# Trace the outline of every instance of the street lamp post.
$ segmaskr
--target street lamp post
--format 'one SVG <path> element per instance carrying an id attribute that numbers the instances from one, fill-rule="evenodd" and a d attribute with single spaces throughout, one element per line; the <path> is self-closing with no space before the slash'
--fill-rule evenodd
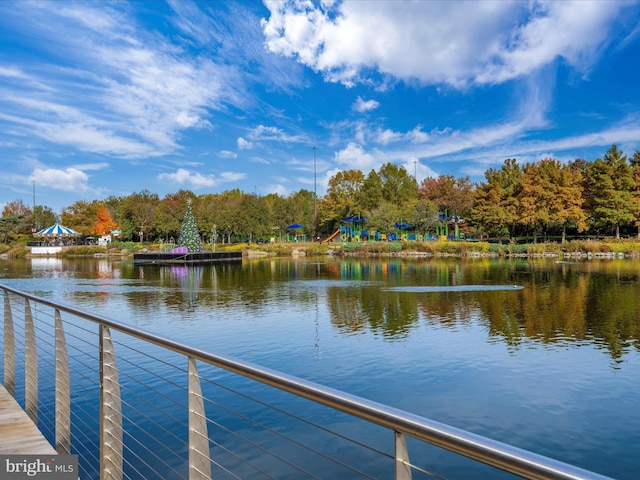
<path id="1" fill-rule="evenodd" d="M 316 234 L 317 226 L 317 193 L 316 172 L 316 146 L 313 146 L 314 162 L 314 235 Z"/>

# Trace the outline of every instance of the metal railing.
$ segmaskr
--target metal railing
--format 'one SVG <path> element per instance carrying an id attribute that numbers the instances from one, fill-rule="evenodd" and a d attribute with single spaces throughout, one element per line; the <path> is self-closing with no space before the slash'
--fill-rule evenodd
<path id="1" fill-rule="evenodd" d="M 54 440 L 57 453 L 80 453 L 81 478 L 117 479 L 149 477 L 203 479 L 226 477 L 237 478 L 300 478 L 304 476 L 340 478 L 328 463 L 338 464 L 344 478 L 386 476 L 401 480 L 411 479 L 414 474 L 442 478 L 428 470 L 437 467 L 437 454 L 424 450 L 431 445 L 520 476 L 536 479 L 604 479 L 601 475 L 444 424 L 260 366 L 193 348 L 97 315 L 0 285 L 4 293 L 4 386 L 17 399 L 24 392 L 24 409 L 45 434 Z M 363 439 L 380 426 L 391 434 L 386 445 L 380 448 L 354 437 L 357 429 Z M 275 415 L 285 415 L 315 432 L 311 434 L 298 427 L 289 433 L 260 409 L 267 409 Z M 342 423 L 334 415 L 364 420 L 364 427 L 328 428 Z M 321 420 L 304 418 L 277 405 L 297 403 L 306 398 L 300 410 Z M 312 440 L 326 435 L 333 440 L 318 441 L 328 449 L 312 445 Z M 273 402 L 258 399 L 266 385 L 273 393 L 265 395 Z M 289 469 L 287 474 L 279 466 L 270 471 L 275 461 Z M 338 458 L 338 451 L 348 451 L 347 460 Z M 304 463 L 312 456 L 320 467 Z M 228 377 L 233 379 L 231 388 L 223 383 Z M 318 409 L 320 405 L 331 409 L 329 414 Z M 410 459 L 408 444 L 417 453 Z M 278 397 L 288 391 L 287 401 Z M 186 359 L 186 369 L 177 366 Z M 352 453 L 363 448 L 367 454 Z M 243 413 L 242 405 L 252 403 Z M 22 314 L 24 323 L 15 321 Z M 186 396 L 186 405 L 178 400 Z M 161 382 L 169 387 L 157 387 Z"/>

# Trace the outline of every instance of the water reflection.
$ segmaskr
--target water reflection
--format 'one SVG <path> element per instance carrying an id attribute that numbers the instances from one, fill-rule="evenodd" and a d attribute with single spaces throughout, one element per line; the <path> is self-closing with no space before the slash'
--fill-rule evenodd
<path id="1" fill-rule="evenodd" d="M 137 267 L 126 271 L 131 277 L 156 282 L 169 292 L 161 298 L 166 304 L 187 309 L 215 307 L 238 307 L 249 313 L 275 305 L 295 304 L 317 314 L 319 302 L 328 310 L 332 326 L 343 335 L 373 334 L 387 341 L 403 341 L 421 324 L 449 328 L 475 323 L 484 325 L 491 341 L 504 341 L 514 350 L 531 341 L 563 347 L 592 343 L 605 350 L 616 360 L 621 360 L 626 352 L 640 345 L 640 280 L 637 261 L 557 263 L 550 261 L 479 259 L 443 259 L 411 260 L 391 259 L 349 259 L 327 260 L 272 259 L 244 262 L 241 266 L 219 265 L 200 267 Z M 140 302 L 139 295 L 131 301 Z"/>
<path id="2" fill-rule="evenodd" d="M 59 288 L 64 299 L 73 303 L 96 300 L 102 303 L 115 295 L 127 302 L 132 311 L 150 312 L 162 305 L 173 310 L 195 313 L 211 312 L 259 319 L 271 311 L 304 310 L 318 322 L 322 312 L 326 312 L 335 331 L 347 336 L 370 334 L 388 342 L 405 341 L 414 329 L 422 327 L 456 328 L 471 324 L 484 326 L 490 342 L 504 342 L 513 350 L 532 342 L 563 348 L 593 343 L 617 361 L 623 360 L 626 353 L 640 346 L 640 264 L 633 260 L 571 262 L 489 259 L 415 259 L 387 258 L 365 259 L 259 259 L 236 264 L 222 264 L 203 266 L 141 266 L 102 258 L 83 261 L 52 258 L 34 258 L 2 261 L 1 277 L 28 280 L 33 286 L 25 290 L 45 292 Z M 66 283 L 57 287 L 50 279 L 64 279 Z"/>

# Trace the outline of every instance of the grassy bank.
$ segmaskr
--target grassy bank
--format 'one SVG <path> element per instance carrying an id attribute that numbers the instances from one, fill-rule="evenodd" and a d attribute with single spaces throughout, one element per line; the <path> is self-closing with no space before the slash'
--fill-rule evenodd
<path id="1" fill-rule="evenodd" d="M 451 241 L 443 240 L 423 242 L 411 241 L 393 242 L 333 243 L 289 243 L 216 245 L 216 251 L 241 251 L 248 255 L 293 256 L 299 255 L 314 256 L 332 255 L 339 256 L 351 255 L 374 256 L 392 255 L 421 256 L 497 256 L 501 257 L 520 256 L 546 256 L 573 257 L 610 256 L 614 255 L 635 257 L 640 255 L 640 241 L 636 239 L 602 241 L 584 240 L 569 241 L 563 244 L 555 242 L 528 244 Z M 55 256 L 62 257 L 95 256 L 97 255 L 128 256 L 139 251 L 159 251 L 164 248 L 158 244 L 123 243 L 112 244 L 109 248 L 97 246 L 78 246 L 66 248 Z M 0 254 L 13 258 L 30 256 L 30 248 L 23 245 L 0 245 Z M 211 246 L 206 247 L 211 250 Z"/>

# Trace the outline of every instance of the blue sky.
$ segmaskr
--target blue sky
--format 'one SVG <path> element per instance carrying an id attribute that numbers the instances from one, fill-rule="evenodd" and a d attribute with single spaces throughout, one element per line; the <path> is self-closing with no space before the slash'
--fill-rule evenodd
<path id="1" fill-rule="evenodd" d="M 324 195 L 328 179 L 340 170 L 358 169 L 367 174 L 388 161 L 403 166 L 419 180 L 436 175 L 468 176 L 480 182 L 488 168 L 501 166 L 506 157 L 527 163 L 550 156 L 565 162 L 577 158 L 596 159 L 615 142 L 629 157 L 640 148 L 640 3 L 627 1 L 351 1 L 157 1 L 131 2 L 0 1 L 0 207 L 18 198 L 31 207 L 35 188 L 36 205 L 47 205 L 57 212 L 79 200 L 89 201 L 147 190 L 163 196 L 186 188 L 199 195 L 238 188 L 246 192 L 290 194 L 303 188 Z"/>

